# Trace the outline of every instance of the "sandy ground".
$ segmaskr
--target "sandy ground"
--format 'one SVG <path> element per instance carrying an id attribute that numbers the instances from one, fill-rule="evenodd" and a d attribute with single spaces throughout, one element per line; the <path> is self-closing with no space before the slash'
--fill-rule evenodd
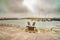
<path id="1" fill-rule="evenodd" d="M 22 31 L 22 29 L 21 28 L 11 27 L 1 27 L 0 25 L 0 40 L 57 40 L 58 37 L 59 36 L 51 32 L 41 33 L 43 32 L 37 33 L 30 33 Z"/>

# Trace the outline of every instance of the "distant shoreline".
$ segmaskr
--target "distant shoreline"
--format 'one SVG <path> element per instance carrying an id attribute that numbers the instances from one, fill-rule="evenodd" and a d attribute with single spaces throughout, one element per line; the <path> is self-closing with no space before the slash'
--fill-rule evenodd
<path id="1" fill-rule="evenodd" d="M 60 18 L 0 18 L 0 20 L 21 20 L 25 19 L 30 20 L 41 21 L 60 21 Z"/>

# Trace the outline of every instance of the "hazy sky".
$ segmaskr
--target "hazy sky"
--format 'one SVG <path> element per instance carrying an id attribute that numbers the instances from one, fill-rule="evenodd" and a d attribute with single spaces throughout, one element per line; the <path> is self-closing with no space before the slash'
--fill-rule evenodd
<path id="1" fill-rule="evenodd" d="M 0 0 L 0 17 L 19 17 L 17 18 L 25 17 L 45 17 L 43 18 L 48 17 L 59 17 L 60 19 L 60 0 Z"/>

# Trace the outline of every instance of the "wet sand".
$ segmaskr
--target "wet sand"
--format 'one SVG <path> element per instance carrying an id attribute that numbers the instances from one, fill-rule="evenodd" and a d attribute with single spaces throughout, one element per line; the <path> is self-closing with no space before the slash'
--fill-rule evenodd
<path id="1" fill-rule="evenodd" d="M 4 27 L 0 26 L 0 40 L 56 40 L 58 37 L 59 36 L 51 32 L 50 32 L 42 33 L 44 32 L 36 33 L 32 33 L 24 32 L 22 28 L 13 27 L 9 27 L 3 26 Z"/>

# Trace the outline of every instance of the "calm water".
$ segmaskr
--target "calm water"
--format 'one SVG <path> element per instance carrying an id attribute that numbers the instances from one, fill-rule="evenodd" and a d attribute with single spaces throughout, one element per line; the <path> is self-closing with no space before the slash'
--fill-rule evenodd
<path id="1" fill-rule="evenodd" d="M 49 22 L 45 21 L 47 22 L 35 21 L 36 23 L 36 27 L 41 28 L 50 28 L 56 26 L 60 26 L 60 21 L 51 21 Z M 29 20 L 0 20 L 0 24 L 12 24 L 19 25 L 23 27 L 26 27 L 28 21 L 30 21 L 30 22 L 32 26 L 33 21 Z"/>

